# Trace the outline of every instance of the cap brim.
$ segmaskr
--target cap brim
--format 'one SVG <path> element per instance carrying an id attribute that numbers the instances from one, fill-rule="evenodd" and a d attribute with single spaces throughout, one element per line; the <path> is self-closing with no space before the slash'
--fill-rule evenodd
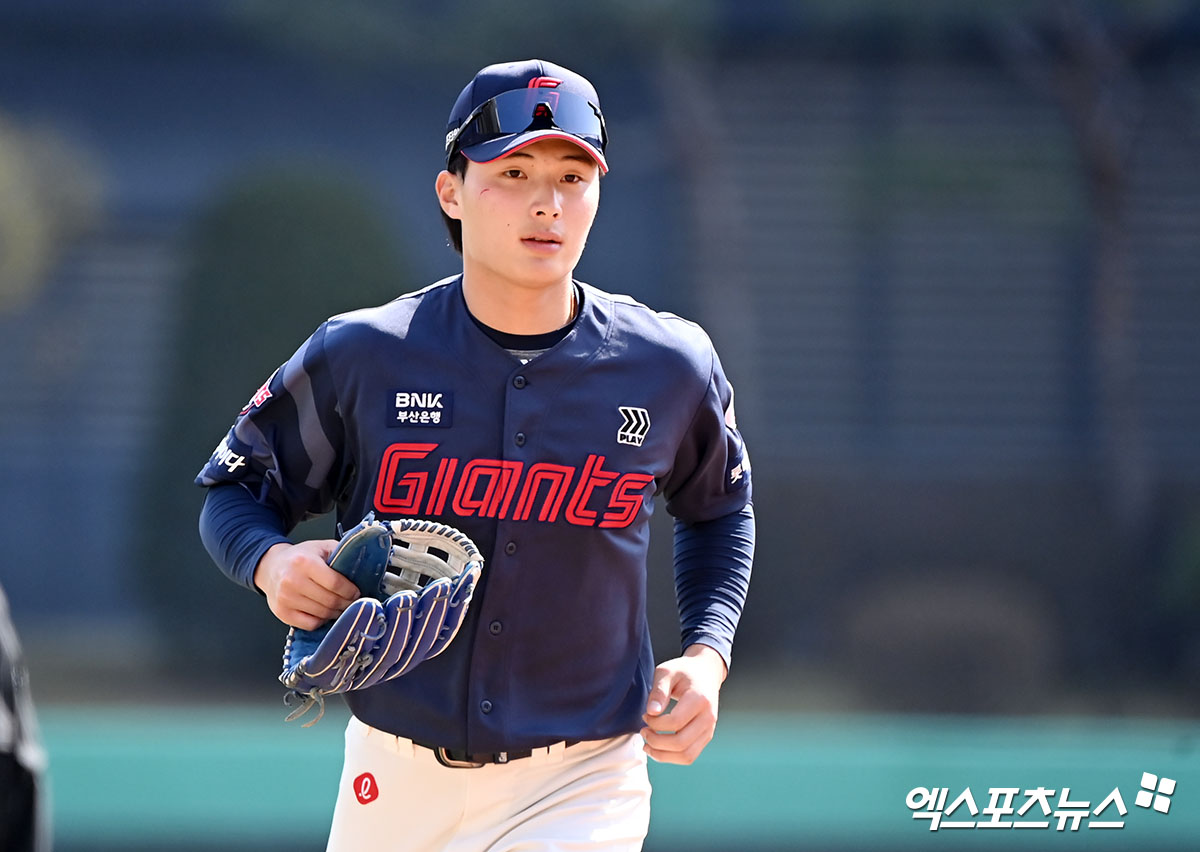
<path id="1" fill-rule="evenodd" d="M 602 174 L 607 173 L 608 167 L 604 156 L 598 149 L 579 137 L 559 130 L 547 129 L 506 136 L 484 142 L 462 149 L 461 153 L 473 162 L 482 164 L 495 161 L 536 142 L 546 139 L 561 139 L 575 144 L 588 153 L 598 165 Z"/>

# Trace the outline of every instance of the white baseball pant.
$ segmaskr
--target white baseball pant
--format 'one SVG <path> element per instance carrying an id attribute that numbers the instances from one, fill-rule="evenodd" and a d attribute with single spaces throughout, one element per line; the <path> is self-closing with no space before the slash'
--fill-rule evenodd
<path id="1" fill-rule="evenodd" d="M 433 751 L 371 727 L 352 717 L 346 729 L 345 760 L 326 852 L 435 852 L 639 852 L 648 830 L 651 791 L 641 736 L 634 735 L 535 750 L 531 756 L 505 764 L 490 764 L 476 768 L 450 768 L 439 763 Z"/>

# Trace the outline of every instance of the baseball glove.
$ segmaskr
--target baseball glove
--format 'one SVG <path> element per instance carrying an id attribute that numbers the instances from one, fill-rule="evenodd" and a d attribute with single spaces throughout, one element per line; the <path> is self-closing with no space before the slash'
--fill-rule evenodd
<path id="1" fill-rule="evenodd" d="M 482 567 L 482 557 L 473 542 L 462 532 L 443 524 L 420 520 L 375 521 L 373 512 L 341 538 L 328 564 L 354 582 L 362 595 L 337 618 L 313 631 L 290 628 L 284 650 L 281 681 L 289 690 L 287 704 L 303 698 L 303 704 L 288 716 L 288 721 L 301 717 L 316 703 L 320 713 L 305 728 L 321 720 L 326 695 L 366 688 L 400 676 L 443 651 L 460 629 Z"/>

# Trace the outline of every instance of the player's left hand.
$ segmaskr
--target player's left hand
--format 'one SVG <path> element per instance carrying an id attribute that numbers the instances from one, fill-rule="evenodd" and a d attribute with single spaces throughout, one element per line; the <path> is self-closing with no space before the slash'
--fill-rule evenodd
<path id="1" fill-rule="evenodd" d="M 645 742 L 645 752 L 656 761 L 685 765 L 693 763 L 713 737 L 717 720 L 719 691 L 727 673 L 723 658 L 713 649 L 701 643 L 687 648 L 682 656 L 662 663 L 655 670 L 644 719 L 647 726 L 641 732 Z"/>

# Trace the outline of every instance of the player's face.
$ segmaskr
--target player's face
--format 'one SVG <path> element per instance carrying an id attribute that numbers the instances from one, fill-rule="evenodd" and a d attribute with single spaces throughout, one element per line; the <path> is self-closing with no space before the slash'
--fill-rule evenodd
<path id="1" fill-rule="evenodd" d="M 582 253 L 599 204 L 599 167 L 579 146 L 564 140 L 541 140 L 491 163 L 470 163 L 462 180 L 453 177 L 453 203 L 447 207 L 443 174 L 439 181 L 439 191 L 447 214 L 462 221 L 464 268 L 479 278 L 481 273 L 523 286 L 544 287 L 569 281 Z"/>

